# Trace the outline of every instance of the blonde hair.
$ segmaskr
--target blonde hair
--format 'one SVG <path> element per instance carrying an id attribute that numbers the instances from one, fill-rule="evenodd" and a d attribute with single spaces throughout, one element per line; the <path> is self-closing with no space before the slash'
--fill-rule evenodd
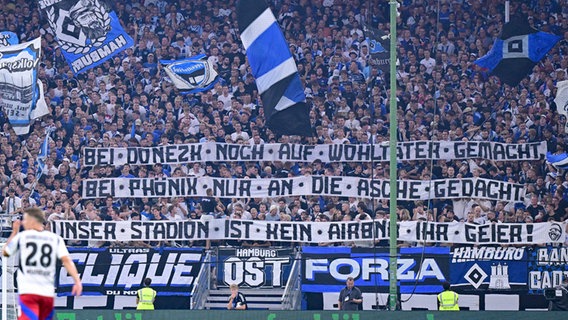
<path id="1" fill-rule="evenodd" d="M 45 223 L 45 213 L 40 209 L 36 207 L 32 207 L 32 208 L 27 209 L 23 212 L 26 214 L 30 217 L 34 218 L 38 223 L 43 224 Z"/>

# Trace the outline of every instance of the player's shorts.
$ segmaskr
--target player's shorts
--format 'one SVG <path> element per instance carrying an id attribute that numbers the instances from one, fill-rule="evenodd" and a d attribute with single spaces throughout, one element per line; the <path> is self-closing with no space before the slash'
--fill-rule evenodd
<path id="1" fill-rule="evenodd" d="M 20 294 L 19 297 L 19 301 L 20 307 L 18 320 L 51 320 L 54 315 L 54 297 L 49 297 L 31 294 Z"/>

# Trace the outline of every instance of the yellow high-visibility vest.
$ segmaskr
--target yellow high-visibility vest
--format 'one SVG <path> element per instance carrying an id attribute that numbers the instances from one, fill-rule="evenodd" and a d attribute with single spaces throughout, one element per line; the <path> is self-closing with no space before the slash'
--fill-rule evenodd
<path id="1" fill-rule="evenodd" d="M 140 289 L 139 289 L 137 293 L 138 297 L 138 301 L 137 310 L 154 310 L 154 306 L 153 302 L 156 295 L 156 291 L 151 288 L 147 287 L 144 288 Z"/>
<path id="2" fill-rule="evenodd" d="M 459 295 L 457 293 L 447 290 L 449 291 L 444 291 L 439 294 L 438 296 L 439 306 L 439 310 L 444 311 L 460 311 L 459 307 L 458 302 Z"/>

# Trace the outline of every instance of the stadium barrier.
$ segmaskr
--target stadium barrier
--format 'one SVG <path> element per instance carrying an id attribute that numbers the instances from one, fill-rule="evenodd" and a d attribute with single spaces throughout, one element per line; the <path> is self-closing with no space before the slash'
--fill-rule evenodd
<path id="1" fill-rule="evenodd" d="M 253 310 L 243 311 L 222 311 L 200 310 L 191 311 L 185 310 L 168 310 L 140 311 L 132 310 L 128 311 L 92 310 L 57 310 L 55 320 L 64 320 L 92 319 L 101 320 L 199 320 L 220 319 L 243 320 L 283 320 L 287 319 L 304 320 L 380 320 L 384 319 L 413 320 L 423 319 L 428 320 L 444 320 L 449 319 L 471 320 L 484 319 L 517 320 L 533 320 L 537 315 L 539 320 L 554 319 L 561 319 L 565 314 L 561 312 L 538 312 L 502 311 L 451 312 L 413 311 L 370 311 L 348 312 L 322 311 L 313 312 L 309 311 L 257 311 Z"/>

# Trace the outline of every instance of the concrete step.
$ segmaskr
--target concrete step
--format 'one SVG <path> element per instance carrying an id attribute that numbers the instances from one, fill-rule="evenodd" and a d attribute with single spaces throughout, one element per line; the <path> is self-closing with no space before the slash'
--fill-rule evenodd
<path id="1" fill-rule="evenodd" d="M 269 303 L 280 303 L 281 301 L 281 296 L 265 296 L 256 298 L 252 296 L 245 295 L 247 302 L 251 302 L 260 301 Z M 222 302 L 227 303 L 228 299 L 228 295 L 218 296 L 211 296 L 211 294 L 208 298 L 209 303 L 210 302 Z"/>
<path id="2" fill-rule="evenodd" d="M 281 310 L 281 298 L 284 292 L 284 289 L 278 288 L 258 288 L 254 289 L 248 288 L 243 288 L 238 290 L 246 297 L 249 310 Z M 225 287 L 222 287 L 215 290 L 210 290 L 205 307 L 206 309 L 217 310 L 225 310 L 228 299 L 231 293 L 229 288 Z"/>

